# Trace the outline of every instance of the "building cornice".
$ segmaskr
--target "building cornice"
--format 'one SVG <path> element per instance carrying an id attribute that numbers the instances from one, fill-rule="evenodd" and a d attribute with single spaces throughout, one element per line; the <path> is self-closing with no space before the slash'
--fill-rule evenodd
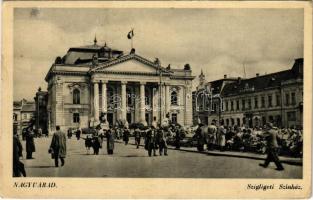
<path id="1" fill-rule="evenodd" d="M 126 55 L 108 62 L 104 63 L 99 63 L 97 67 L 92 68 L 90 71 L 91 73 L 94 72 L 102 71 L 104 69 L 113 65 L 115 65 L 132 59 L 136 60 L 142 63 L 152 67 L 156 69 L 156 71 L 161 69 L 163 73 L 171 73 L 171 71 L 167 70 L 163 67 L 158 64 L 155 63 L 136 54 L 129 54 L 127 55 Z"/>
<path id="2" fill-rule="evenodd" d="M 158 73 L 152 72 L 126 72 L 118 71 L 114 71 L 100 70 L 102 71 L 98 71 L 91 73 L 94 74 L 98 74 L 96 73 L 105 74 L 111 74 L 126 75 L 138 75 L 153 76 L 159 76 Z M 170 76 L 170 74 L 165 74 L 162 76 Z"/>

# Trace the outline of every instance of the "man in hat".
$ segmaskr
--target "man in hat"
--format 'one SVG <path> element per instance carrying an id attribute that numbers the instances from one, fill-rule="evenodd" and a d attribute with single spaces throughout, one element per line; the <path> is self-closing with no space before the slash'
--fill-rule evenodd
<path id="1" fill-rule="evenodd" d="M 167 153 L 168 146 L 167 145 L 167 141 L 168 135 L 166 134 L 168 134 L 166 130 L 163 129 L 165 128 L 160 127 L 158 131 L 158 137 L 159 151 L 159 155 L 162 156 L 163 152 L 165 156 L 169 155 Z"/>
<path id="2" fill-rule="evenodd" d="M 277 140 L 277 131 L 273 129 L 273 124 L 271 123 L 267 123 L 264 128 L 265 128 L 264 136 L 267 142 L 267 150 L 266 148 L 267 153 L 267 157 L 264 163 L 265 164 L 258 164 L 261 166 L 265 168 L 269 165 L 270 162 L 275 162 L 277 168 L 275 169 L 279 171 L 285 170 L 284 169 L 278 157 L 277 151 L 278 147 Z"/>
<path id="3" fill-rule="evenodd" d="M 36 148 L 35 149 L 34 134 L 35 136 L 34 131 L 32 126 L 30 126 L 29 128 L 28 126 L 26 137 L 26 150 L 27 154 L 26 155 L 26 159 L 33 159 L 32 155 Z"/>
<path id="4" fill-rule="evenodd" d="M 58 167 L 58 159 L 62 160 L 61 161 L 61 166 L 64 166 L 65 162 L 64 158 L 66 157 L 66 138 L 65 133 L 64 133 L 60 130 L 60 126 L 56 126 L 56 131 L 53 136 L 50 147 L 50 149 L 52 149 L 54 153 L 55 165 L 55 167 Z"/>
<path id="5" fill-rule="evenodd" d="M 146 144 L 145 144 L 147 151 L 148 149 L 148 154 L 150 158 L 152 156 L 152 152 L 153 150 L 153 155 L 156 156 L 157 156 L 156 153 L 156 147 L 157 133 L 154 126 L 151 126 L 151 129 L 147 132 L 146 139 Z"/>
<path id="6" fill-rule="evenodd" d="M 137 149 L 139 148 L 140 144 L 141 136 L 141 132 L 138 126 L 135 126 L 134 136 L 135 140 L 135 142 Z"/>

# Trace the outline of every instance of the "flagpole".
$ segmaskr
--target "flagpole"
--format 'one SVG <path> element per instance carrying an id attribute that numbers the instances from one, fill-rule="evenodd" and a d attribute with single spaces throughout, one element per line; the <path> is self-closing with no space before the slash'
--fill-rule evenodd
<path id="1" fill-rule="evenodd" d="M 133 36 L 131 39 L 131 49 L 133 49 Z"/>
<path id="2" fill-rule="evenodd" d="M 134 29 L 135 28 L 132 28 L 132 32 L 131 43 L 131 49 L 133 49 L 133 43 L 134 31 L 133 33 Z"/>

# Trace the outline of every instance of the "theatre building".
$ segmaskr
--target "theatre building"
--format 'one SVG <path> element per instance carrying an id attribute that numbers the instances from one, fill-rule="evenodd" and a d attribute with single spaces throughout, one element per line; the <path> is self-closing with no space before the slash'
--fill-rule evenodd
<path id="1" fill-rule="evenodd" d="M 186 126 L 192 125 L 192 103 L 191 90 L 193 77 L 188 63 L 181 69 L 173 69 L 169 66 L 163 67 L 159 59 L 152 61 L 136 54 L 134 48 L 127 55 L 121 51 L 110 48 L 106 45 L 98 45 L 96 38 L 94 44 L 80 47 L 70 48 L 64 57 L 57 57 L 47 74 L 45 79 L 48 84 L 48 118 L 50 130 L 54 130 L 55 126 L 59 124 L 62 128 L 79 127 L 83 128 L 95 125 L 99 122 L 99 117 L 103 112 L 111 125 L 115 125 L 118 120 L 127 120 L 129 124 L 140 122 L 146 125 L 150 125 L 155 118 L 157 122 L 164 119 L 167 113 L 168 113 L 172 121 L 180 124 Z"/>

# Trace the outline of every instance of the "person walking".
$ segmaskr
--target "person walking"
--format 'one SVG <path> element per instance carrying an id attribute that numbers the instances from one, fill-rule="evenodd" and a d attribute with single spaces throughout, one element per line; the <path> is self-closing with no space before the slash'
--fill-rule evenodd
<path id="1" fill-rule="evenodd" d="M 263 135 L 265 137 L 267 144 L 266 150 L 267 154 L 267 157 L 264 163 L 265 164 L 258 164 L 261 166 L 265 168 L 271 163 L 269 162 L 274 162 L 277 168 L 275 169 L 279 171 L 285 170 L 284 169 L 279 159 L 277 151 L 278 150 L 277 135 L 277 130 L 273 129 L 273 124 L 271 123 L 267 123 L 265 126 L 265 131 Z"/>
<path id="2" fill-rule="evenodd" d="M 77 140 L 79 140 L 81 135 L 81 131 L 79 127 L 76 131 L 76 136 Z"/>
<path id="3" fill-rule="evenodd" d="M 219 139 L 219 143 L 220 151 L 224 151 L 225 146 L 226 142 L 225 136 L 226 134 L 226 130 L 223 125 L 221 125 L 218 130 L 219 134 L 218 133 Z"/>
<path id="4" fill-rule="evenodd" d="M 214 122 L 212 122 L 211 125 L 208 126 L 208 139 L 207 144 L 208 142 L 207 146 L 208 144 L 207 149 L 209 150 L 213 150 L 214 148 L 214 146 L 216 138 L 217 127 L 216 127 Z"/>
<path id="5" fill-rule="evenodd" d="M 168 151 L 167 140 L 168 136 L 164 129 L 162 128 L 160 128 L 158 132 L 159 146 L 159 155 L 162 156 L 163 152 L 165 156 L 168 156 L 167 149 Z"/>
<path id="6" fill-rule="evenodd" d="M 13 177 L 21 177 L 22 174 L 25 178 L 26 177 L 26 173 L 24 165 L 20 160 L 20 157 L 22 157 L 22 149 L 23 151 L 22 145 L 18 137 L 17 132 L 13 137 Z"/>
<path id="7" fill-rule="evenodd" d="M 92 146 L 92 138 L 88 137 L 90 136 L 88 134 L 85 140 L 85 145 L 87 153 L 88 155 L 90 151 L 90 149 Z"/>
<path id="8" fill-rule="evenodd" d="M 100 143 L 98 136 L 98 135 L 95 134 L 92 139 L 92 146 L 94 151 L 94 155 L 98 155 L 99 154 L 99 150 L 101 146 Z"/>
<path id="9" fill-rule="evenodd" d="M 33 159 L 32 154 L 34 152 L 35 152 L 34 134 L 34 132 L 32 126 L 31 126 L 27 129 L 26 138 L 26 159 Z"/>
<path id="10" fill-rule="evenodd" d="M 180 149 L 180 145 L 181 135 L 181 131 L 177 125 L 175 128 L 176 135 L 175 133 L 175 149 Z"/>
<path id="11" fill-rule="evenodd" d="M 56 126 L 56 131 L 53 135 L 50 147 L 50 150 L 51 148 L 54 154 L 55 166 L 56 167 L 60 166 L 58 161 L 60 158 L 61 162 L 61 166 L 64 166 L 65 162 L 66 152 L 67 148 L 66 147 L 66 137 L 65 133 L 64 133 L 60 130 L 60 126 Z"/>
<path id="12" fill-rule="evenodd" d="M 149 157 L 153 156 L 152 155 L 152 151 L 153 151 L 153 155 L 156 156 L 157 156 L 156 153 L 156 142 L 157 134 L 154 126 L 151 126 L 151 129 L 147 132 L 146 137 L 146 141 L 145 148 L 148 152 Z"/>
<path id="13" fill-rule="evenodd" d="M 129 141 L 129 133 L 130 135 L 129 130 L 127 127 L 125 127 L 123 133 L 123 140 L 125 143 L 125 145 L 127 145 Z"/>
<path id="14" fill-rule="evenodd" d="M 71 139 L 72 135 L 72 129 L 70 127 L 68 130 L 67 137 L 68 135 L 68 139 Z"/>
<path id="15" fill-rule="evenodd" d="M 199 126 L 195 132 L 194 138 L 195 137 L 197 141 L 197 150 L 200 151 L 204 151 L 205 138 L 204 135 L 203 124 L 199 124 Z"/>
<path id="16" fill-rule="evenodd" d="M 110 155 L 112 155 L 114 150 L 114 136 L 111 130 L 109 130 L 106 132 L 107 146 L 107 153 Z"/>
<path id="17" fill-rule="evenodd" d="M 137 150 L 138 149 L 140 145 L 141 135 L 141 133 L 138 127 L 137 126 L 134 132 L 135 142 Z"/>

